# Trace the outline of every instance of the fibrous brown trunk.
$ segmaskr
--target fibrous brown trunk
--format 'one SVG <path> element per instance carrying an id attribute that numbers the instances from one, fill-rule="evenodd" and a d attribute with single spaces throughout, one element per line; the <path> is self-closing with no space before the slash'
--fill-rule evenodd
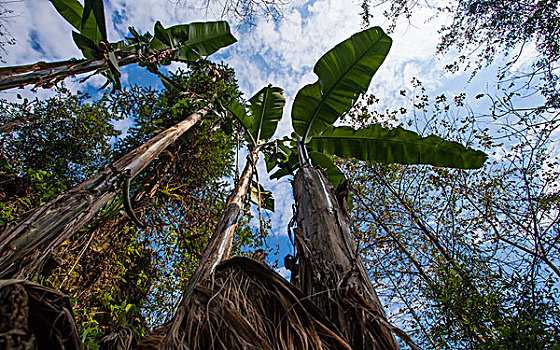
<path id="1" fill-rule="evenodd" d="M 398 345 L 391 330 L 395 329 L 387 321 L 385 313 L 351 236 L 347 214 L 341 207 L 330 184 L 323 173 L 309 165 L 303 165 L 294 178 L 293 189 L 297 209 L 295 235 L 299 262 L 297 270 L 297 276 L 292 282 L 319 307 L 343 334 L 353 349 L 398 349 Z"/>
<path id="2" fill-rule="evenodd" d="M 89 179 L 48 203 L 27 213 L 20 219 L 8 225 L 4 231 L 0 233 L 0 278 L 29 278 L 36 275 L 51 252 L 87 223 L 104 205 L 118 193 L 125 177 L 133 178 L 137 175 L 164 150 L 191 127 L 211 111 L 211 106 L 206 106 L 185 119 L 119 159 Z"/>
<path id="3" fill-rule="evenodd" d="M 95 71 L 107 67 L 107 60 L 83 59 L 73 59 L 69 60 L 54 62 L 39 62 L 35 64 L 0 68 L 0 91 L 32 84 L 38 87 L 50 87 L 68 77 Z M 127 56 L 119 58 L 118 65 L 123 66 L 139 62 L 136 55 Z"/>
<path id="4" fill-rule="evenodd" d="M 198 284 L 210 278 L 214 272 L 217 265 L 224 260 L 228 258 L 231 251 L 236 225 L 248 192 L 258 157 L 257 151 L 253 151 L 248 155 L 246 164 L 242 174 L 237 183 L 233 192 L 229 197 L 221 217 L 211 237 L 197 268 L 188 283 L 176 313 L 173 319 L 165 340 L 164 349 L 181 349 L 185 348 L 185 344 L 181 341 L 184 331 L 183 324 L 190 297 Z"/>

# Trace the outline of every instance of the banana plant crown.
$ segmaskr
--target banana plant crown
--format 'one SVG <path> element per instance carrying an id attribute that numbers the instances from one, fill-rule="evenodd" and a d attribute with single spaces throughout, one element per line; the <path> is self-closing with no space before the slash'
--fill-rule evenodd
<path id="1" fill-rule="evenodd" d="M 283 111 L 286 101 L 282 88 L 269 86 L 263 88 L 249 99 L 247 105 L 243 104 L 236 100 L 232 100 L 226 108 L 240 123 L 244 130 L 243 134 L 248 143 L 251 152 L 259 152 L 262 146 L 266 145 L 274 134 L 282 117 Z M 266 191 L 258 182 L 252 181 L 249 198 L 253 203 L 260 204 L 263 208 L 274 211 L 274 200 L 270 191 Z"/>
<path id="2" fill-rule="evenodd" d="M 115 43 L 108 43 L 107 38 L 103 0 L 84 0 L 84 7 L 76 0 L 50 0 L 59 14 L 77 30 L 72 32 L 74 42 L 82 52 L 85 58 L 92 59 L 106 59 L 108 68 L 102 72 L 113 85 L 115 89 L 121 89 L 120 79 L 119 58 L 134 56 L 141 66 L 147 66 L 149 70 L 156 70 L 158 65 L 169 65 L 171 61 L 188 62 L 193 62 L 204 56 L 209 56 L 221 48 L 231 45 L 238 40 L 231 34 L 229 25 L 226 21 L 205 22 L 177 25 L 165 29 L 158 20 L 154 27 L 154 36 L 148 33 L 140 35 L 133 27 L 129 27 L 131 36 Z"/>
<path id="3" fill-rule="evenodd" d="M 423 137 L 414 132 L 400 128 L 388 129 L 376 124 L 358 130 L 347 126 L 336 127 L 332 125 L 350 110 L 360 95 L 367 91 L 372 78 L 383 62 L 389 51 L 392 41 L 378 26 L 354 34 L 348 39 L 340 43 L 321 57 L 314 67 L 314 71 L 318 78 L 317 82 L 305 86 L 297 94 L 292 107 L 292 125 L 295 132 L 291 138 L 287 137 L 268 143 L 265 149 L 265 158 L 267 169 L 271 174 L 271 178 L 279 178 L 294 173 L 303 162 L 310 162 L 325 169 L 329 180 L 335 187 L 345 178 L 343 172 L 332 162 L 332 155 L 344 158 L 353 158 L 369 162 L 412 164 L 430 164 L 435 166 L 468 169 L 480 168 L 487 158 L 486 153 L 468 148 L 456 142 L 448 141 L 436 136 Z"/>

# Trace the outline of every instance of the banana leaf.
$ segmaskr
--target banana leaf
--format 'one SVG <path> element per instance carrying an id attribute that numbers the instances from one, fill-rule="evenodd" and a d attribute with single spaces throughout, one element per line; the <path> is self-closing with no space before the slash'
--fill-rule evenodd
<path id="1" fill-rule="evenodd" d="M 336 127 L 330 127 L 319 135 L 313 137 L 306 146 L 311 150 L 329 155 L 334 155 L 344 158 L 353 158 L 369 162 L 411 164 L 429 164 L 434 166 L 467 169 L 476 169 L 482 167 L 488 156 L 484 152 L 467 148 L 457 142 L 444 140 L 440 137 L 434 135 L 423 137 L 414 132 L 406 130 L 400 127 L 388 129 L 375 124 L 366 128 L 355 130 L 348 126 Z"/>
<path id="2" fill-rule="evenodd" d="M 292 111 L 292 122 L 294 130 L 305 139 L 309 136 L 314 136 L 333 124 L 336 120 L 349 111 L 361 93 L 365 92 L 368 88 L 372 78 L 388 54 L 392 41 L 379 27 L 374 27 L 355 34 L 348 39 L 342 42 L 322 56 L 314 67 L 314 71 L 318 78 L 317 82 L 307 85 L 298 92 L 294 101 Z"/>

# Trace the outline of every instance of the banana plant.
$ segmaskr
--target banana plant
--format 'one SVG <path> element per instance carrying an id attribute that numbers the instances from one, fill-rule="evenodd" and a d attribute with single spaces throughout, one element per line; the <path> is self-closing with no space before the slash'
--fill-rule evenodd
<path id="1" fill-rule="evenodd" d="M 272 178 L 279 178 L 294 173 L 302 165 L 313 161 L 320 162 L 322 167 L 332 174 L 328 179 L 341 180 L 342 173 L 334 169 L 334 163 L 327 161 L 334 155 L 344 158 L 353 158 L 370 162 L 412 164 L 430 164 L 435 166 L 474 169 L 481 167 L 487 158 L 483 152 L 469 149 L 456 142 L 448 141 L 436 136 L 422 137 L 415 133 L 401 128 L 388 129 L 376 124 L 358 130 L 347 126 L 334 126 L 335 122 L 347 113 L 360 95 L 367 91 L 373 76 L 382 64 L 389 51 L 392 41 L 378 26 L 356 34 L 339 44 L 320 58 L 314 68 L 314 73 L 319 77 L 317 81 L 302 88 L 296 95 L 292 109 L 292 126 L 295 131 L 291 138 L 285 138 L 276 142 L 272 147 L 268 147 L 266 154 L 267 166 Z M 332 181 L 333 186 L 337 186 L 338 182 Z"/>
<path id="2" fill-rule="evenodd" d="M 201 259 L 183 294 L 182 300 L 174 317 L 166 339 L 166 348 L 180 348 L 180 341 L 183 328 L 182 324 L 188 305 L 189 299 L 193 292 L 196 285 L 210 277 L 219 263 L 228 258 L 231 251 L 237 221 L 248 194 L 250 194 L 250 200 L 268 210 L 274 210 L 274 202 L 270 191 L 265 191 L 259 183 L 252 180 L 256 167 L 259 153 L 276 131 L 278 124 L 282 117 L 285 100 L 282 88 L 269 86 L 262 89 L 249 99 L 247 106 L 234 100 L 225 108 L 239 121 L 244 130 L 243 135 L 248 142 L 249 154 L 243 171 L 227 201 L 221 217 L 212 235 Z"/>
<path id="3" fill-rule="evenodd" d="M 115 43 L 108 43 L 103 4 L 103 0 L 84 0 L 84 7 L 76 0 L 50 0 L 59 14 L 77 30 L 72 32 L 73 41 L 82 52 L 84 59 L 74 59 L 50 63 L 40 62 L 33 64 L 0 68 L 0 91 L 16 87 L 22 87 L 33 83 L 37 87 L 49 87 L 70 76 L 91 72 L 104 74 L 107 78 L 107 84 L 112 83 L 114 89 L 120 89 L 120 67 L 136 63 L 159 75 L 158 65 L 169 65 L 173 61 L 189 63 L 212 54 L 221 48 L 231 45 L 237 41 L 230 31 L 229 25 L 226 21 L 205 22 L 177 25 L 165 29 L 159 21 L 155 23 L 153 35 L 148 33 L 140 35 L 133 27 L 129 27 L 130 36 Z"/>
<path id="4" fill-rule="evenodd" d="M 378 26 L 355 34 L 323 55 L 315 65 L 314 71 L 318 78 L 316 82 L 305 86 L 296 95 L 292 109 L 292 125 L 295 132 L 289 137 L 270 143 L 265 149 L 265 160 L 272 179 L 294 174 L 293 186 L 296 205 L 296 221 L 295 240 L 298 252 L 298 265 L 292 273 L 292 282 L 313 300 L 339 328 L 352 348 L 398 349 L 394 333 L 408 342 L 406 334 L 388 323 L 383 309 L 352 239 L 347 213 L 336 193 L 333 186 L 346 184 L 344 175 L 332 161 L 332 157 L 353 158 L 369 162 L 416 164 L 430 164 L 435 166 L 474 169 L 482 166 L 487 157 L 483 152 L 469 149 L 456 142 L 447 141 L 437 136 L 422 137 L 416 133 L 399 128 L 389 129 L 375 124 L 359 129 L 346 126 L 335 126 L 336 122 L 348 112 L 362 93 L 366 92 L 374 75 L 388 54 L 392 41 Z"/>

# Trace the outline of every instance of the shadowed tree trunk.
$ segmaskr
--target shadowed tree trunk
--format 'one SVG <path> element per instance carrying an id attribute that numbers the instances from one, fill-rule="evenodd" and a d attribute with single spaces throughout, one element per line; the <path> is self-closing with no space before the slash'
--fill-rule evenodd
<path id="1" fill-rule="evenodd" d="M 79 350 L 83 349 L 80 337 L 72 311 L 72 303 L 68 297 L 50 288 L 33 283 L 29 281 L 11 279 L 13 280 L 0 280 L 0 348 L 14 350 L 39 349 L 58 349 Z"/>
<path id="2" fill-rule="evenodd" d="M 35 276 L 51 252 L 87 223 L 103 206 L 119 192 L 126 178 L 132 179 L 137 175 L 164 150 L 191 127 L 211 111 L 211 106 L 206 106 L 185 119 L 124 156 L 79 185 L 62 195 L 44 205 L 24 214 L 22 218 L 8 225 L 0 235 L 0 278 L 29 278 Z"/>
<path id="3" fill-rule="evenodd" d="M 297 211 L 296 217 L 297 225 L 295 232 L 299 262 L 296 275 L 292 282 L 317 305 L 342 333 L 353 349 L 398 349 L 397 343 L 391 331 L 396 329 L 388 323 L 385 313 L 360 257 L 355 244 L 351 237 L 347 214 L 340 205 L 330 184 L 323 173 L 307 164 L 302 166 L 294 178 L 293 187 Z"/>

